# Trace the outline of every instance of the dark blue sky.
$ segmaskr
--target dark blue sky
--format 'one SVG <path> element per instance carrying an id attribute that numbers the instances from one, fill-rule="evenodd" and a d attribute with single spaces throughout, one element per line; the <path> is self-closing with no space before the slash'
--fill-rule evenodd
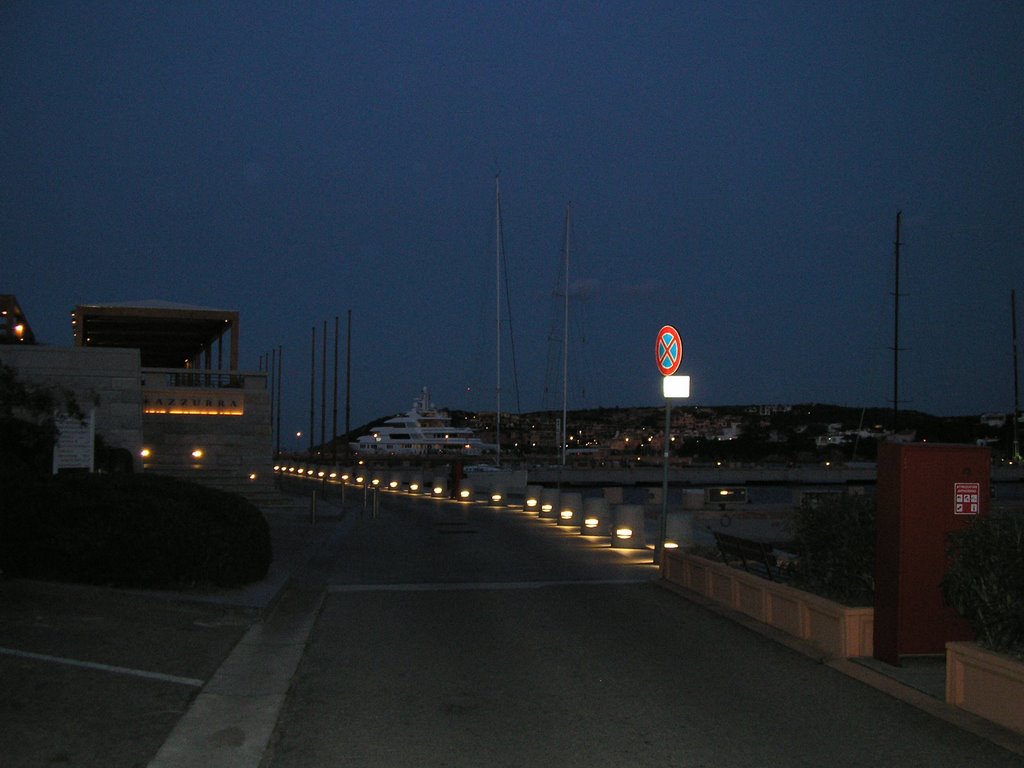
<path id="1" fill-rule="evenodd" d="M 1010 410 L 1013 402 L 1010 289 L 1024 287 L 1024 4 L 1017 2 L 834 2 L 60 3 L 14 1 L 0 4 L 0 292 L 16 293 L 42 342 L 71 344 L 70 310 L 77 304 L 155 299 L 241 311 L 243 367 L 256 368 L 260 353 L 284 345 L 287 392 L 284 431 L 308 427 L 310 329 L 341 316 L 343 365 L 346 312 L 353 311 L 352 425 L 405 409 L 423 386 L 450 409 L 495 407 L 494 173 L 500 171 L 520 408 L 561 407 L 561 381 L 546 374 L 561 311 L 557 294 L 566 204 L 572 202 L 569 408 L 661 403 L 653 341 L 661 324 L 672 323 L 682 331 L 695 404 L 828 402 L 888 407 L 892 396 L 893 239 L 897 209 L 904 211 L 901 325 L 902 406 L 946 415 Z M 509 340 L 504 339 L 502 406 L 516 409 Z"/>

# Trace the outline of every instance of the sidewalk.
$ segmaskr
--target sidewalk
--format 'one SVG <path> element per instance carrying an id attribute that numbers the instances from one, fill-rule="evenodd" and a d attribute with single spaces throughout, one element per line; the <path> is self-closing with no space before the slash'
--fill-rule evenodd
<path id="1" fill-rule="evenodd" d="M 304 499 L 297 497 L 295 508 L 275 508 L 262 510 L 271 532 L 272 546 L 272 562 L 263 580 L 238 588 L 223 588 L 206 592 L 196 591 L 159 591 L 127 590 L 137 594 L 145 594 L 167 600 L 215 605 L 242 609 L 258 616 L 265 616 L 272 609 L 289 584 L 295 580 L 316 582 L 318 575 L 315 571 L 317 560 L 329 550 L 332 543 L 352 521 L 346 521 L 340 503 L 318 499 L 315 520 L 309 508 L 303 508 Z"/>
<path id="2" fill-rule="evenodd" d="M 661 582 L 665 588 L 711 611 L 727 617 L 749 629 L 858 681 L 937 718 L 1024 757 L 1024 735 L 1017 734 L 989 721 L 945 703 L 945 658 L 940 656 L 906 657 L 901 660 L 901 666 L 897 667 L 870 657 L 847 659 L 823 658 L 820 650 L 805 642 L 745 615 L 722 606 L 674 584 Z"/>
<path id="3" fill-rule="evenodd" d="M 204 595 L 184 595 L 179 597 L 244 608 L 259 613 L 256 621 L 196 697 L 149 764 L 150 768 L 200 768 L 214 763 L 222 768 L 256 768 L 263 759 L 295 673 L 322 605 L 326 585 L 318 563 L 328 562 L 330 551 L 352 520 L 346 519 L 340 504 L 318 500 L 316 514 L 301 508 L 263 510 L 273 539 L 273 563 L 266 578 L 248 587 Z"/>

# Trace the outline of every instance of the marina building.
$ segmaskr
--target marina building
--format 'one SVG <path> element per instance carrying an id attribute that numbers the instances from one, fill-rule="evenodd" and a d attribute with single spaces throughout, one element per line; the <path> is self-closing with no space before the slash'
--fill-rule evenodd
<path id="1" fill-rule="evenodd" d="M 238 312 L 153 301 L 125 304 L 79 305 L 72 311 L 73 347 L 58 347 L 27 343 L 0 343 L 0 361 L 14 368 L 24 380 L 71 390 L 83 411 L 93 420 L 96 437 L 106 446 L 124 451 L 136 471 L 149 471 L 177 476 L 232 490 L 272 474 L 272 402 L 267 373 L 239 370 L 239 317 Z"/>

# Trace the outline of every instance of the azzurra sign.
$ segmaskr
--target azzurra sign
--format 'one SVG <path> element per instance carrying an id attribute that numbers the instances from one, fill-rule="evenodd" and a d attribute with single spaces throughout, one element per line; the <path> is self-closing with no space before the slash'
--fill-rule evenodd
<path id="1" fill-rule="evenodd" d="M 147 390 L 143 397 L 143 413 L 148 414 L 222 416 L 244 416 L 244 396 L 240 391 L 227 394 L 223 391 L 170 389 L 166 390 Z"/>

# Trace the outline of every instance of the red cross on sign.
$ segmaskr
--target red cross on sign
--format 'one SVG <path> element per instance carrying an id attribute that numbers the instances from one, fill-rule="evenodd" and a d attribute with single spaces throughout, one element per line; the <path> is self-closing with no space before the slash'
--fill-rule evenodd
<path id="1" fill-rule="evenodd" d="M 669 325 L 664 325 L 658 333 L 656 348 L 656 355 L 659 371 L 665 376 L 671 376 L 677 372 L 683 357 L 683 343 L 677 330 Z"/>
<path id="2" fill-rule="evenodd" d="M 980 483 L 955 483 L 955 489 L 954 514 L 959 515 L 976 515 L 980 514 Z"/>

